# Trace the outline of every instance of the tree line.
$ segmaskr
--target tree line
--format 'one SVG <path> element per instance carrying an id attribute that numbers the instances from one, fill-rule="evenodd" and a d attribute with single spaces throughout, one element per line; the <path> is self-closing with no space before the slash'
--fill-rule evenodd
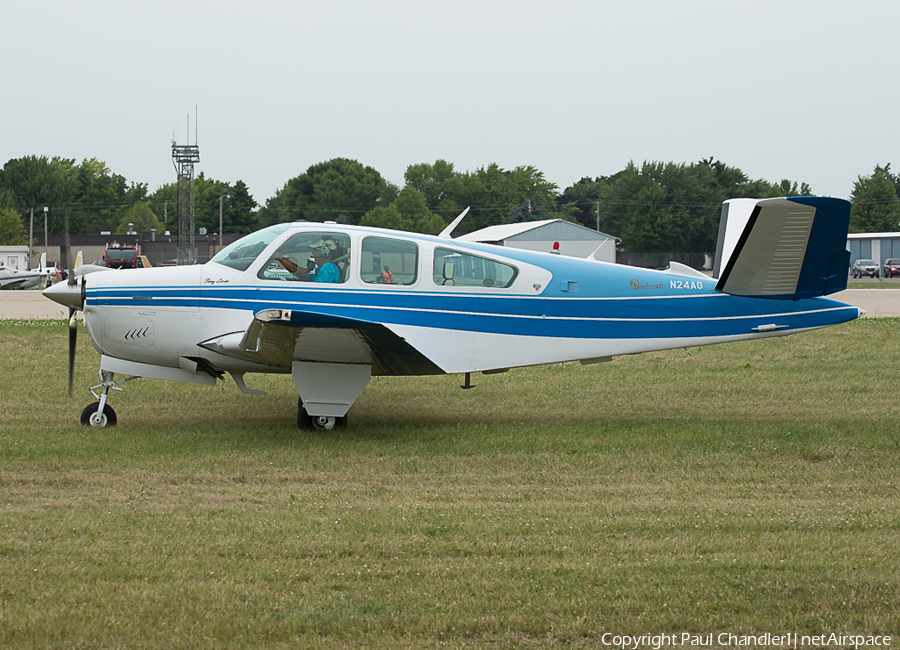
<path id="1" fill-rule="evenodd" d="M 243 234 L 276 223 L 300 220 L 368 225 L 436 234 L 467 206 L 471 212 L 456 231 L 462 233 L 492 225 L 557 218 L 575 222 L 620 238 L 623 250 L 647 252 L 710 252 L 715 249 L 721 202 L 736 197 L 762 198 L 813 194 L 808 184 L 783 180 L 777 183 L 750 179 L 743 171 L 712 158 L 689 164 L 653 162 L 630 163 L 615 175 L 583 178 L 561 191 L 532 165 L 506 170 L 493 163 L 470 172 L 459 172 L 447 160 L 409 165 L 402 189 L 386 180 L 377 170 L 351 159 L 337 158 L 314 165 L 290 180 L 261 206 L 241 179 L 231 183 L 205 177 L 202 172 L 194 179 L 195 227 L 218 233 L 220 202 L 224 232 Z M 166 184 L 149 194 L 146 183 L 129 182 L 95 158 L 82 160 L 31 156 L 9 160 L 0 171 L 0 244 L 27 244 L 27 223 L 32 210 L 36 213 L 35 232 L 43 232 L 43 206 L 49 207 L 48 231 L 52 234 L 109 232 L 122 235 L 131 227 L 142 234 L 177 230 L 177 182 Z M 858 177 L 852 195 L 851 232 L 885 232 L 897 230 L 900 219 L 900 177 L 887 166 L 877 166 L 871 175 Z"/>

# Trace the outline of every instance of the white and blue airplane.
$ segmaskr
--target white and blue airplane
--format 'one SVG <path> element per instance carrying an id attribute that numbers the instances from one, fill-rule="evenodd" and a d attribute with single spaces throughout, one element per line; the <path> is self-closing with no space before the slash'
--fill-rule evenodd
<path id="1" fill-rule="evenodd" d="M 38 268 L 30 271 L 10 268 L 5 266 L 4 262 L 0 259 L 0 290 L 25 290 L 37 288 L 39 284 L 43 284 L 48 278 L 54 276 L 58 269 L 54 266 L 48 267 L 46 263 L 46 253 L 42 253 L 40 257 L 40 263 Z"/>
<path id="2" fill-rule="evenodd" d="M 28 271 L 21 271 L 17 269 L 6 267 L 4 263 L 0 260 L 0 290 L 28 289 L 36 287 L 41 280 L 47 278 L 46 274 Z"/>
<path id="3" fill-rule="evenodd" d="M 863 310 L 823 297 L 846 288 L 850 258 L 846 246 L 850 204 L 840 199 L 813 197 L 742 199 L 725 202 L 714 278 L 678 264 L 659 271 L 452 239 L 449 234 L 465 213 L 438 236 L 328 223 L 282 223 L 261 230 L 232 243 L 204 265 L 69 274 L 71 279 L 44 290 L 44 295 L 70 308 L 70 390 L 75 338 L 75 311 L 83 310 L 86 329 L 100 356 L 100 383 L 90 389 L 96 399 L 81 413 L 82 424 L 101 427 L 117 423 L 107 397 L 125 381 L 141 377 L 214 385 L 229 373 L 242 393 L 261 394 L 245 385 L 244 375 L 257 372 L 290 374 L 299 394 L 297 424 L 302 428 L 328 429 L 346 424 L 348 411 L 374 375 L 410 376 L 457 373 L 465 375 L 465 387 L 470 387 L 470 374 L 501 372 L 510 368 L 579 360 L 583 363 L 606 361 L 612 356 L 793 334 L 860 318 Z"/>

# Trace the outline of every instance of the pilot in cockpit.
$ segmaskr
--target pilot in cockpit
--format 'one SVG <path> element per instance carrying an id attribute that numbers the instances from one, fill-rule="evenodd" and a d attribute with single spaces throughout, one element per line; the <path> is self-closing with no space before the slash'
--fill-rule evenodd
<path id="1" fill-rule="evenodd" d="M 342 256 L 340 245 L 332 238 L 324 237 L 308 245 L 311 250 L 312 260 L 307 264 L 307 268 L 302 267 L 294 260 L 283 255 L 279 251 L 275 251 L 272 258 L 282 264 L 284 268 L 302 281 L 306 281 L 330 283 L 339 283 L 341 279 L 341 271 L 334 261 Z"/>

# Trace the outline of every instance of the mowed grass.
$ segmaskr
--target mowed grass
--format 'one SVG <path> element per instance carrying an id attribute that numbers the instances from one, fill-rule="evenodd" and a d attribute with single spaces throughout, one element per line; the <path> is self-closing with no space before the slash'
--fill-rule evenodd
<path id="1" fill-rule="evenodd" d="M 599 366 L 555 365 L 473 378 L 476 390 L 460 391 L 461 377 L 374 378 L 351 412 L 348 430 L 309 433 L 296 429 L 296 393 L 288 376 L 247 376 L 249 386 L 269 391 L 268 397 L 242 395 L 233 384 L 211 388 L 147 380 L 128 382 L 112 399 L 120 425 L 102 430 L 83 428 L 77 419 L 97 381 L 98 356 L 80 330 L 75 400 L 66 398 L 66 329 L 64 323 L 0 321 L 0 368 L 4 384 L 0 433 L 0 648 L 372 648 L 600 646 L 603 634 L 713 633 L 894 634 L 900 633 L 900 470 L 899 320 L 873 319 L 790 337 L 623 357 Z"/>

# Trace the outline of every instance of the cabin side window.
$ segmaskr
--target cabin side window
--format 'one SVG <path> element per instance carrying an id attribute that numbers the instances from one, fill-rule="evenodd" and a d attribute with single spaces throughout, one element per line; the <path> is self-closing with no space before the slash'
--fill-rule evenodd
<path id="1" fill-rule="evenodd" d="M 317 231 L 304 231 L 293 235 L 280 244 L 272 256 L 261 268 L 258 274 L 259 278 L 269 280 L 294 281 L 325 283 L 345 283 L 348 277 L 351 256 L 350 239 L 346 234 Z"/>
<path id="2" fill-rule="evenodd" d="M 436 248 L 434 256 L 433 277 L 435 284 L 442 286 L 485 287 L 490 288 L 505 288 L 511 286 L 519 270 L 514 266 L 461 251 L 443 248 Z"/>
<path id="3" fill-rule="evenodd" d="M 360 276 L 363 282 L 373 284 L 411 285 L 417 281 L 419 248 L 416 243 L 411 241 L 377 236 L 366 236 L 362 242 L 360 257 Z"/>

